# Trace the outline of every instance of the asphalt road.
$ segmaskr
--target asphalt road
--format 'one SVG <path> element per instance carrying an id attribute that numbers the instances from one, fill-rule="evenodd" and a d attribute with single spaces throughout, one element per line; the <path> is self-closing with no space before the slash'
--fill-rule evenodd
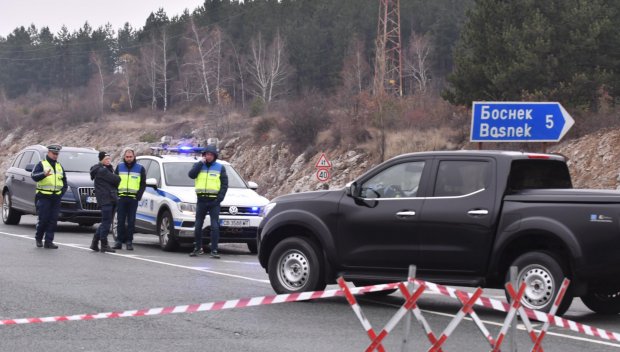
<path id="1" fill-rule="evenodd" d="M 0 320 L 22 318 L 58 316 L 174 306 L 270 295 L 274 294 L 264 271 L 243 244 L 221 244 L 222 259 L 218 260 L 205 256 L 194 258 L 188 257 L 189 247 L 173 254 L 161 251 L 154 236 L 136 234 L 134 252 L 123 250 L 113 254 L 94 253 L 88 249 L 95 228 L 87 229 L 68 223 L 60 223 L 55 242 L 61 247 L 57 250 L 36 248 L 33 240 L 35 217 L 24 216 L 19 226 L 0 225 Z M 228 310 L 125 318 L 0 326 L 0 351 L 281 351 L 363 351 L 369 342 L 367 335 L 344 298 L 338 297 L 308 302 L 286 303 Z M 613 343 L 553 327 L 543 345 L 546 351 L 614 351 L 620 349 L 620 343 Z M 424 294 L 418 303 L 437 336 L 446 327 L 460 307 L 454 300 L 437 295 Z M 405 301 L 398 293 L 385 297 L 359 297 L 362 309 L 376 330 L 380 330 Z M 445 345 L 444 351 L 483 351 L 490 349 L 473 323 L 467 319 L 458 326 Z M 607 317 L 593 314 L 579 300 L 575 300 L 565 318 L 612 331 L 620 331 L 620 320 L 617 316 Z M 493 335 L 497 335 L 505 314 L 482 308 L 475 309 Z M 426 351 L 429 345 L 419 325 L 414 321 L 409 351 Z M 386 351 L 400 351 L 404 328 L 402 321 L 384 341 Z M 531 350 L 529 339 L 521 325 L 516 338 L 519 351 Z M 496 298 L 503 298 L 502 291 L 488 290 L 484 294 Z M 508 350 L 507 340 L 503 350 Z"/>

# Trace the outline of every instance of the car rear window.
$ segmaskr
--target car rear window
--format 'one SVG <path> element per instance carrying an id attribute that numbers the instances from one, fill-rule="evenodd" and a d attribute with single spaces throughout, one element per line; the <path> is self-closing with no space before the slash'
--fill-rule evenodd
<path id="1" fill-rule="evenodd" d="M 563 189 L 568 188 L 572 188 L 570 174 L 566 163 L 560 161 L 552 160 L 525 159 L 527 160 L 516 160 L 512 162 L 508 184 L 508 192 L 529 189 L 547 189 L 558 188 Z"/>

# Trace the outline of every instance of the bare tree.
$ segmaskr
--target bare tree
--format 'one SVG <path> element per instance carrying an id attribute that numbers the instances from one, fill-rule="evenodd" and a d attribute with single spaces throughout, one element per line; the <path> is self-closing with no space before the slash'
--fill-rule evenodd
<path id="1" fill-rule="evenodd" d="M 162 29 L 161 44 L 160 48 L 161 54 L 161 60 L 159 68 L 159 72 L 161 73 L 163 88 L 162 96 L 163 100 L 164 107 L 163 108 L 164 112 L 167 111 L 168 101 L 168 82 L 169 80 L 167 71 L 167 67 L 169 62 L 168 55 L 168 41 L 167 28 L 165 25 Z"/>
<path id="2" fill-rule="evenodd" d="M 211 87 L 209 81 L 209 77 L 211 74 L 210 61 L 215 49 L 209 40 L 209 36 L 201 33 L 195 24 L 193 17 L 190 20 L 191 36 L 187 37 L 187 38 L 191 43 L 190 53 L 186 60 L 185 64 L 193 66 L 196 70 L 201 80 L 201 91 L 206 103 L 211 105 Z"/>
<path id="3" fill-rule="evenodd" d="M 137 58 L 130 54 L 122 54 L 119 61 L 120 65 L 120 75 L 122 78 L 122 84 L 123 88 L 126 92 L 130 110 L 133 111 L 134 88 L 136 84 L 136 80 L 135 78 L 137 74 L 136 70 Z"/>
<path id="4" fill-rule="evenodd" d="M 345 56 L 343 64 L 343 69 L 341 73 L 344 89 L 350 94 L 360 94 L 366 87 L 370 78 L 370 66 L 364 54 L 364 43 L 357 36 L 353 38 Z"/>
<path id="5" fill-rule="evenodd" d="M 430 80 L 429 73 L 430 69 L 429 56 L 431 49 L 431 42 L 429 36 L 412 33 L 408 48 L 404 62 L 405 67 L 404 70 L 405 76 L 413 78 L 417 84 L 417 90 L 423 94 L 427 91 Z"/>
<path id="6" fill-rule="evenodd" d="M 242 62 L 240 56 L 237 51 L 235 45 L 230 40 L 230 46 L 233 50 L 233 54 L 235 59 L 237 72 L 238 72 L 238 76 L 240 81 L 241 89 L 241 96 L 242 108 L 245 108 L 245 96 L 244 77 L 244 73 L 242 67 L 243 67 Z"/>
<path id="7" fill-rule="evenodd" d="M 96 68 L 98 76 L 98 80 L 99 88 L 98 86 L 99 96 L 99 110 L 102 115 L 103 113 L 104 103 L 104 99 L 106 92 L 107 88 L 114 83 L 114 79 L 108 79 L 105 70 L 104 64 L 100 54 L 91 51 L 90 57 L 90 61 Z"/>
<path id="8" fill-rule="evenodd" d="M 253 81 L 255 87 L 251 92 L 254 96 L 259 97 L 266 103 L 269 103 L 277 97 L 285 92 L 286 85 L 285 84 L 292 72 L 287 60 L 284 40 L 278 30 L 270 46 L 266 47 L 261 33 L 251 40 L 250 46 L 251 52 L 251 56 L 248 65 L 248 69 Z"/>
<path id="9" fill-rule="evenodd" d="M 154 39 L 151 44 L 147 46 L 143 46 L 140 51 L 141 51 L 142 67 L 144 71 L 144 75 L 145 83 L 149 86 L 151 93 L 150 92 L 151 104 L 151 110 L 155 110 L 157 107 L 157 83 L 158 85 L 157 74 L 156 55 L 155 48 Z"/>

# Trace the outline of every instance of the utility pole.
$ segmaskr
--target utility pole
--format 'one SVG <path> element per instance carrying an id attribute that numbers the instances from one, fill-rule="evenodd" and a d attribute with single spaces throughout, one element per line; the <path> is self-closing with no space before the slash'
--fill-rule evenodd
<path id="1" fill-rule="evenodd" d="M 373 90 L 374 96 L 380 96 L 384 93 L 387 93 L 398 96 L 402 96 L 402 53 L 400 23 L 400 0 L 379 0 L 379 9 L 374 78 Z"/>

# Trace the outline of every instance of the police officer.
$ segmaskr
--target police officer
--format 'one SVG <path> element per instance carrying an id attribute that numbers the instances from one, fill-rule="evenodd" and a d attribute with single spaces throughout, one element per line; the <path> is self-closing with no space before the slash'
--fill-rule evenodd
<path id="1" fill-rule="evenodd" d="M 125 148 L 123 152 L 123 162 L 117 165 L 114 173 L 120 176 L 120 183 L 118 187 L 118 193 L 119 199 L 117 205 L 117 238 L 113 249 L 122 249 L 122 244 L 126 243 L 126 250 L 133 250 L 132 244 L 138 203 L 141 199 L 146 187 L 146 173 L 144 167 L 136 162 L 135 157 L 135 151 L 131 148 Z"/>
<path id="2" fill-rule="evenodd" d="M 219 222 L 220 204 L 224 198 L 228 188 L 228 178 L 224 166 L 217 161 L 218 154 L 217 149 L 214 145 L 208 145 L 203 152 L 201 161 L 194 164 L 188 175 L 190 178 L 195 180 L 195 189 L 197 196 L 195 231 L 195 248 L 190 254 L 192 257 L 203 254 L 202 243 L 202 229 L 205 217 L 208 212 L 210 216 L 211 257 L 216 259 L 220 257 L 218 253 L 219 231 Z"/>
<path id="3" fill-rule="evenodd" d="M 47 146 L 48 152 L 46 158 L 36 165 L 31 174 L 32 179 L 37 182 L 35 201 L 38 217 L 35 238 L 37 247 L 42 248 L 56 249 L 59 247 L 53 243 L 55 230 L 60 209 L 61 199 L 67 189 L 67 182 L 65 173 L 60 163 L 57 159 L 62 146 L 57 144 Z M 43 243 L 43 237 L 45 234 L 45 243 Z"/>

